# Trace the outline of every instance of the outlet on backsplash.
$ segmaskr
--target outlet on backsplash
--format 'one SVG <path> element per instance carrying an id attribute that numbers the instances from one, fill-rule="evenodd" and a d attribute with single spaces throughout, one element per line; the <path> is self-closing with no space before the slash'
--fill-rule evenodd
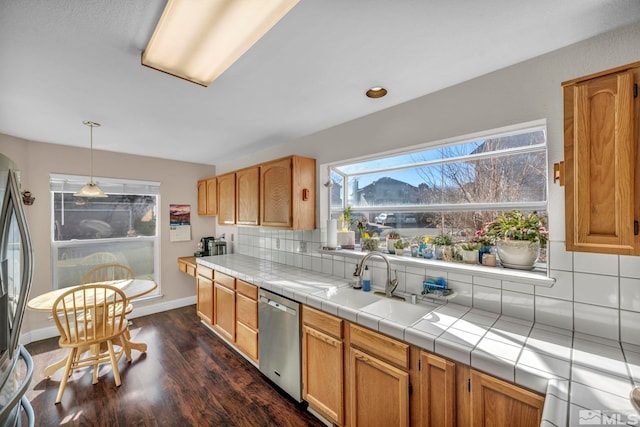
<path id="1" fill-rule="evenodd" d="M 306 253 L 307 251 L 307 242 L 305 241 L 301 241 L 299 242 L 298 251 L 300 253 Z"/>

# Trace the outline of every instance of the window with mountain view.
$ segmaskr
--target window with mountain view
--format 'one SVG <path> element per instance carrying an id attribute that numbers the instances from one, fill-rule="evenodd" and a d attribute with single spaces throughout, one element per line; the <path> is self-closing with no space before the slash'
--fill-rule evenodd
<path id="1" fill-rule="evenodd" d="M 351 206 L 356 218 L 367 218 L 369 230 L 383 234 L 391 228 L 397 229 L 403 236 L 449 234 L 458 242 L 467 240 L 479 229 L 498 214 L 514 209 L 547 213 L 547 157 L 546 126 L 545 122 L 537 122 L 486 133 L 479 137 L 426 145 L 401 153 L 331 166 L 331 216 L 337 218 L 347 206 Z"/>

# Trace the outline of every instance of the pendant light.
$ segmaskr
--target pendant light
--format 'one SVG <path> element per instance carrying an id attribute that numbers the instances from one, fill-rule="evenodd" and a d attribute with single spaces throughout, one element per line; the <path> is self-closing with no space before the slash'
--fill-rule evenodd
<path id="1" fill-rule="evenodd" d="M 92 121 L 83 121 L 83 124 L 90 127 L 90 182 L 81 188 L 78 192 L 74 193 L 74 196 L 79 197 L 85 197 L 89 198 L 96 197 L 108 197 L 93 181 L 93 127 L 100 127 L 100 124 Z"/>

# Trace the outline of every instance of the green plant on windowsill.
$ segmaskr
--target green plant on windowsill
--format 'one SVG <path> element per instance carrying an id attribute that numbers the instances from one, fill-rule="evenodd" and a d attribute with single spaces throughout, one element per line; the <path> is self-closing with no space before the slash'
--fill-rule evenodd
<path id="1" fill-rule="evenodd" d="M 472 251 L 479 250 L 481 246 L 481 244 L 480 243 L 472 242 L 468 242 L 460 245 L 461 250 L 468 251 Z"/>
<path id="2" fill-rule="evenodd" d="M 447 246 L 452 245 L 452 239 L 450 235 L 445 233 L 442 233 L 434 238 L 432 242 L 434 245 L 443 246 Z"/>
<path id="3" fill-rule="evenodd" d="M 350 228 L 352 224 L 352 219 L 351 214 L 352 208 L 351 206 L 347 206 L 347 208 L 343 210 L 343 211 L 338 220 L 341 223 L 340 228 L 341 226 L 341 231 L 348 231 Z"/>
<path id="4" fill-rule="evenodd" d="M 403 241 L 401 238 L 394 243 L 394 248 L 399 249 L 403 249 L 408 247 L 410 243 Z"/>

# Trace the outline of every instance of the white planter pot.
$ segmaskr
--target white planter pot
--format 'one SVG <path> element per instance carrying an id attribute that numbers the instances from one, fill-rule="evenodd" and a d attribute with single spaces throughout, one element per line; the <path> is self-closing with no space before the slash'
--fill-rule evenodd
<path id="1" fill-rule="evenodd" d="M 478 264 L 479 255 L 478 254 L 478 250 L 463 250 L 460 252 L 462 259 L 463 262 L 469 264 Z"/>
<path id="2" fill-rule="evenodd" d="M 540 246 L 539 242 L 535 242 L 514 240 L 499 240 L 496 244 L 498 256 L 503 266 L 509 268 L 527 270 L 532 270 L 535 262 L 538 258 Z"/>

